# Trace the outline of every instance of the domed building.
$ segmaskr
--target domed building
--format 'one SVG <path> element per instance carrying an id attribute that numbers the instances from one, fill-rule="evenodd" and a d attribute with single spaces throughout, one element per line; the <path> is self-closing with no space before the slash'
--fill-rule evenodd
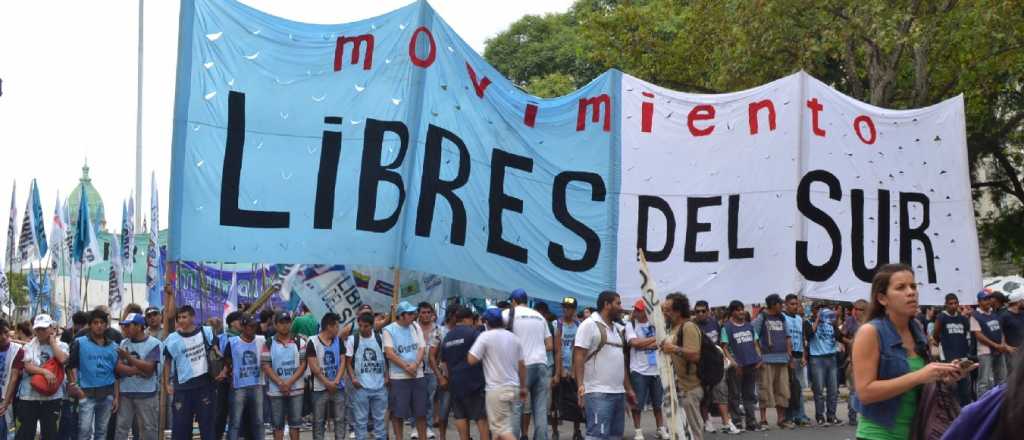
<path id="1" fill-rule="evenodd" d="M 86 161 L 82 168 L 82 174 L 79 183 L 71 193 L 68 202 L 69 217 L 72 229 L 74 227 L 78 214 L 80 199 L 82 191 L 86 191 L 90 221 L 97 231 L 106 231 L 106 225 L 104 205 L 102 198 L 92 184 L 89 175 L 89 168 Z"/>

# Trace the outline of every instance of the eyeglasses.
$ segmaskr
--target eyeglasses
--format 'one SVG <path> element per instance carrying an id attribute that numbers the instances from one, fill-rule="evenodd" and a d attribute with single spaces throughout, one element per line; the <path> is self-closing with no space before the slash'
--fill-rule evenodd
<path id="1" fill-rule="evenodd" d="M 705 309 L 695 309 L 694 312 L 698 314 L 708 313 L 707 312 L 707 310 Z"/>

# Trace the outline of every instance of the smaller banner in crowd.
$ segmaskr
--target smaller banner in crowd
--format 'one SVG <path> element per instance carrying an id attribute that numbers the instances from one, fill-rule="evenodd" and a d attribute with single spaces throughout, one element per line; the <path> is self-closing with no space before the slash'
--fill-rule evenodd
<path id="1" fill-rule="evenodd" d="M 232 277 L 236 278 L 238 297 L 238 309 L 243 310 L 256 300 L 267 287 L 271 286 L 278 274 L 278 266 L 260 266 L 248 271 L 230 271 L 192 262 L 183 262 L 177 270 L 178 284 L 177 282 L 176 304 L 190 304 L 195 308 L 197 320 L 204 320 L 215 317 L 222 317 L 225 303 L 231 291 Z M 268 302 L 271 306 L 278 309 L 286 309 L 286 303 L 275 293 Z"/>

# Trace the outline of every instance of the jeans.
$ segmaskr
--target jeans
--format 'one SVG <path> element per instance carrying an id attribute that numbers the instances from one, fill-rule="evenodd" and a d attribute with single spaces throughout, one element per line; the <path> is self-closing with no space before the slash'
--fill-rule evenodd
<path id="1" fill-rule="evenodd" d="M 796 368 L 790 368 L 790 396 L 789 405 L 786 410 L 785 415 L 786 419 L 793 422 L 804 421 L 808 419 L 805 409 L 803 393 L 802 391 L 807 388 L 806 367 L 801 365 L 798 359 Z"/>
<path id="2" fill-rule="evenodd" d="M 213 383 L 213 390 L 211 393 L 211 397 L 215 403 L 214 407 L 216 410 L 213 423 L 214 435 L 214 439 L 221 439 L 229 429 L 229 419 L 231 404 L 233 397 L 231 386 L 228 380 Z M 168 423 L 173 425 L 173 420 Z M 227 435 L 230 436 L 230 431 Z"/>
<path id="3" fill-rule="evenodd" d="M 135 397 L 121 396 L 119 403 L 117 425 L 115 439 L 128 439 L 136 421 L 141 425 L 140 440 L 158 440 L 158 423 L 159 415 L 158 396 L 154 394 L 147 397 Z"/>
<path id="4" fill-rule="evenodd" d="M 106 440 L 108 424 L 112 410 L 113 399 L 113 395 L 111 394 L 101 398 L 90 397 L 80 400 L 79 405 L 79 425 L 78 440 Z"/>
<path id="5" fill-rule="evenodd" d="M 77 400 L 71 398 L 65 397 L 61 403 L 59 423 L 57 437 L 60 440 L 77 440 L 78 432 L 78 417 L 79 405 Z"/>
<path id="6" fill-rule="evenodd" d="M 193 428 L 193 421 L 197 420 L 201 440 L 215 440 L 214 425 L 214 419 L 216 408 L 213 399 L 213 391 L 208 385 L 195 388 L 174 390 L 172 412 L 173 416 L 172 433 L 172 440 L 192 440 Z"/>
<path id="7" fill-rule="evenodd" d="M 302 425 L 303 395 L 301 391 L 294 391 L 288 396 L 268 396 L 267 400 L 271 409 L 271 424 L 276 431 L 283 431 L 286 424 L 291 427 L 297 429 Z"/>
<path id="8" fill-rule="evenodd" d="M 526 384 L 529 394 L 528 409 L 525 402 L 520 408 L 520 414 L 532 414 L 533 435 L 529 437 L 533 440 L 547 440 L 549 398 L 551 377 L 550 370 L 546 364 L 533 364 L 526 366 L 527 380 Z M 521 421 L 513 420 L 514 432 L 517 438 L 521 437 Z"/>
<path id="9" fill-rule="evenodd" d="M 816 419 L 823 418 L 835 418 L 838 397 L 837 396 L 837 369 L 836 358 L 834 354 L 831 355 L 817 356 L 811 356 L 810 361 L 813 366 L 812 389 L 814 397 Z M 827 401 L 824 392 L 827 391 Z M 827 390 L 822 390 L 824 386 Z"/>
<path id="10" fill-rule="evenodd" d="M 741 373 L 736 373 L 736 389 L 730 391 L 730 400 L 742 402 L 745 425 L 749 431 L 758 425 L 757 417 L 758 409 L 758 398 L 755 391 L 755 387 L 758 381 L 759 375 L 758 370 L 754 368 L 754 364 L 743 368 Z M 739 394 L 732 394 L 735 391 Z"/>
<path id="11" fill-rule="evenodd" d="M 16 440 L 35 440 L 37 423 L 40 428 L 40 440 L 56 440 L 58 432 L 58 423 L 62 410 L 62 399 L 36 401 L 32 400 L 19 400 L 16 406 L 15 416 L 19 424 L 16 436 Z"/>
<path id="12" fill-rule="evenodd" d="M 249 416 L 246 420 L 249 425 L 248 432 L 259 438 L 263 438 L 263 387 L 259 385 L 233 389 L 233 402 L 230 414 L 230 419 L 229 440 L 237 440 L 242 429 L 243 412 L 248 406 Z"/>
<path id="13" fill-rule="evenodd" d="M 313 392 L 312 396 L 313 406 L 313 440 L 323 440 L 326 429 L 326 419 L 329 405 L 333 407 L 334 427 L 334 434 L 335 440 L 345 440 L 346 430 L 344 399 L 345 394 L 343 390 L 338 390 L 332 393 L 325 390 Z"/>
<path id="14" fill-rule="evenodd" d="M 382 388 L 375 390 L 360 388 L 353 391 L 352 408 L 354 416 L 354 427 L 356 435 L 356 440 L 365 440 L 367 437 L 367 432 L 368 420 L 372 418 L 374 422 L 374 436 L 375 440 L 385 440 L 387 425 L 384 421 L 384 415 L 387 408 L 388 400 L 386 388 Z"/>
<path id="15" fill-rule="evenodd" d="M 586 420 L 586 436 L 587 440 L 598 439 L 622 439 L 624 431 L 625 408 L 625 394 L 593 393 L 586 393 L 584 397 Z"/>
<path id="16" fill-rule="evenodd" d="M 977 387 L 977 396 L 979 399 L 990 389 L 1004 382 L 1006 377 L 1006 366 L 1003 353 L 987 354 L 979 355 L 979 371 Z"/>

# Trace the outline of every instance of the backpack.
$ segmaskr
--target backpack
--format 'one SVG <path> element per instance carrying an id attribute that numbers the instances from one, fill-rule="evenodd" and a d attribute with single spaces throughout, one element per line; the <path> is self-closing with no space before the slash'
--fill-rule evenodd
<path id="1" fill-rule="evenodd" d="M 698 329 L 701 339 L 699 359 L 697 365 L 697 375 L 703 388 L 713 388 L 723 379 L 725 369 L 723 353 L 718 348 L 702 330 Z M 682 347 L 683 343 L 683 328 L 676 335 L 676 345 Z M 686 323 L 697 326 L 691 322 Z M 690 368 L 689 364 L 686 368 Z"/>
<path id="2" fill-rule="evenodd" d="M 621 348 L 624 352 L 626 358 L 626 362 L 628 365 L 630 352 L 628 344 L 620 344 L 607 342 L 607 331 L 608 327 L 598 324 L 601 330 L 600 335 L 600 340 L 597 348 L 593 352 L 589 353 L 585 359 L 584 363 L 588 362 L 592 359 L 607 345 Z M 618 332 L 622 341 L 625 341 L 625 333 L 624 330 Z"/>
<path id="3" fill-rule="evenodd" d="M 212 340 L 207 338 L 205 327 L 200 327 L 200 332 L 203 337 L 203 341 L 206 348 L 206 353 L 208 369 L 207 373 L 210 378 L 215 380 L 226 364 L 223 353 L 221 353 Z M 226 333 L 222 333 L 221 337 L 226 336 Z"/>

